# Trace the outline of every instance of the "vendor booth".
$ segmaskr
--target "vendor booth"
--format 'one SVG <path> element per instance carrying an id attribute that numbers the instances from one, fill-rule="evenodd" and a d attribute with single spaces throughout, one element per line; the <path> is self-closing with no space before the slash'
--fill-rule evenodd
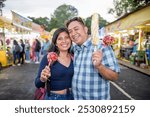
<path id="1" fill-rule="evenodd" d="M 3 69 L 1 68 L 12 64 L 13 58 L 12 60 L 12 55 L 10 51 L 10 48 L 6 46 L 7 42 L 8 44 L 9 42 L 5 40 L 5 30 L 11 30 L 12 26 L 11 21 L 4 17 L 0 16 L 0 70 Z"/>
<path id="2" fill-rule="evenodd" d="M 118 58 L 122 58 L 129 61 L 133 64 L 140 66 L 141 64 L 150 65 L 150 43 L 150 14 L 149 16 L 150 11 L 150 7 L 149 5 L 135 11 L 128 14 L 109 24 L 105 27 L 105 33 L 108 34 L 112 35 L 114 36 L 116 40 L 116 44 L 114 46 L 114 50 L 117 51 L 116 55 Z"/>

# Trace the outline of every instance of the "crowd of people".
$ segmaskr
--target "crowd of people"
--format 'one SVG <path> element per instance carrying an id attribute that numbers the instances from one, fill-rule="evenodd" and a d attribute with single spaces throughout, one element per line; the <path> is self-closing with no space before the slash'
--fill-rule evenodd
<path id="1" fill-rule="evenodd" d="M 39 64 L 41 57 L 42 56 L 47 53 L 47 50 L 44 48 L 47 48 L 47 45 L 43 44 L 46 42 L 41 42 L 39 39 L 35 39 L 31 44 L 30 40 L 25 39 L 27 40 L 20 39 L 19 41 L 17 40 L 13 40 L 12 48 L 13 58 L 13 66 L 19 65 L 17 66 L 19 66 L 25 63 L 30 63 L 30 62 L 34 63 Z M 51 42 L 48 40 L 45 41 L 49 43 Z"/>

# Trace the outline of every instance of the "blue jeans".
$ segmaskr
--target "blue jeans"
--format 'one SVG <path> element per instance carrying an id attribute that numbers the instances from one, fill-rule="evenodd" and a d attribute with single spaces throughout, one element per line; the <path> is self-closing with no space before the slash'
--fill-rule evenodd
<path id="1" fill-rule="evenodd" d="M 36 61 L 38 61 L 39 63 L 40 59 L 40 52 L 35 52 L 36 54 Z"/>
<path id="2" fill-rule="evenodd" d="M 50 96 L 49 97 L 47 93 L 46 92 L 45 100 L 73 100 L 74 99 L 73 96 L 72 92 L 70 90 L 69 93 L 65 94 L 57 94 L 53 92 L 50 92 Z"/>
<path id="3" fill-rule="evenodd" d="M 28 50 L 26 50 L 25 54 L 26 52 L 26 60 L 28 60 L 29 62 L 30 58 L 30 51 Z"/>
<path id="4" fill-rule="evenodd" d="M 16 60 L 18 59 L 18 63 L 20 63 L 20 53 L 16 52 L 13 52 L 13 63 L 16 64 Z"/>

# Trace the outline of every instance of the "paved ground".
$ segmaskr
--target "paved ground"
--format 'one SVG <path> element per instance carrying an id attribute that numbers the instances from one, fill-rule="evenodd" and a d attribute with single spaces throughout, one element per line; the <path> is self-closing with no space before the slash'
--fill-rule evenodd
<path id="1" fill-rule="evenodd" d="M 12 67 L 6 68 L 5 69 L 1 71 L 0 76 L 0 99 L 8 99 L 17 100 L 21 99 L 26 100 L 33 99 L 34 90 L 35 90 L 34 82 L 34 78 L 35 78 L 38 67 L 38 65 L 34 64 L 24 64 L 26 65 Z"/>
<path id="2" fill-rule="evenodd" d="M 0 72 L 0 99 L 3 100 L 11 100 L 32 100 L 33 98 L 35 88 L 34 83 L 34 79 L 36 75 L 38 69 L 38 65 L 36 64 L 24 64 L 26 65 L 11 67 L 6 68 Z M 112 100 L 128 100 L 132 98 L 138 100 L 150 100 L 150 76 L 139 72 L 124 66 L 121 66 L 121 72 L 119 76 L 119 80 L 114 82 L 116 86 L 113 86 L 115 85 L 111 83 L 111 94 Z M 126 92 L 129 96 L 126 96 L 122 90 Z M 117 89 L 116 87 L 117 85 Z"/>
<path id="3" fill-rule="evenodd" d="M 124 66 L 121 66 L 121 72 L 119 76 L 119 79 L 116 81 L 115 82 L 118 86 L 128 93 L 133 99 L 140 100 L 150 100 L 150 76 L 137 71 Z M 112 99 L 123 99 L 125 98 L 121 96 L 123 95 L 120 95 L 120 92 L 116 91 L 118 90 L 113 88 L 111 91 Z M 118 95 L 120 97 L 118 97 L 114 95 Z M 125 99 L 130 99 L 126 97 Z M 113 85 L 110 86 L 114 87 Z M 117 94 L 118 92 L 119 94 Z"/>

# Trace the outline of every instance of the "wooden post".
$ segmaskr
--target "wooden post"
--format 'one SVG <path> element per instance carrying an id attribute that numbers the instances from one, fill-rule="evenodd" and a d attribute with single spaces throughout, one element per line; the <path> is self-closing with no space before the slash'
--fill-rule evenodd
<path id="1" fill-rule="evenodd" d="M 142 49 L 141 43 L 143 39 L 143 32 L 141 28 L 139 28 L 139 34 L 138 47 L 137 51 L 138 49 L 138 51 Z"/>

